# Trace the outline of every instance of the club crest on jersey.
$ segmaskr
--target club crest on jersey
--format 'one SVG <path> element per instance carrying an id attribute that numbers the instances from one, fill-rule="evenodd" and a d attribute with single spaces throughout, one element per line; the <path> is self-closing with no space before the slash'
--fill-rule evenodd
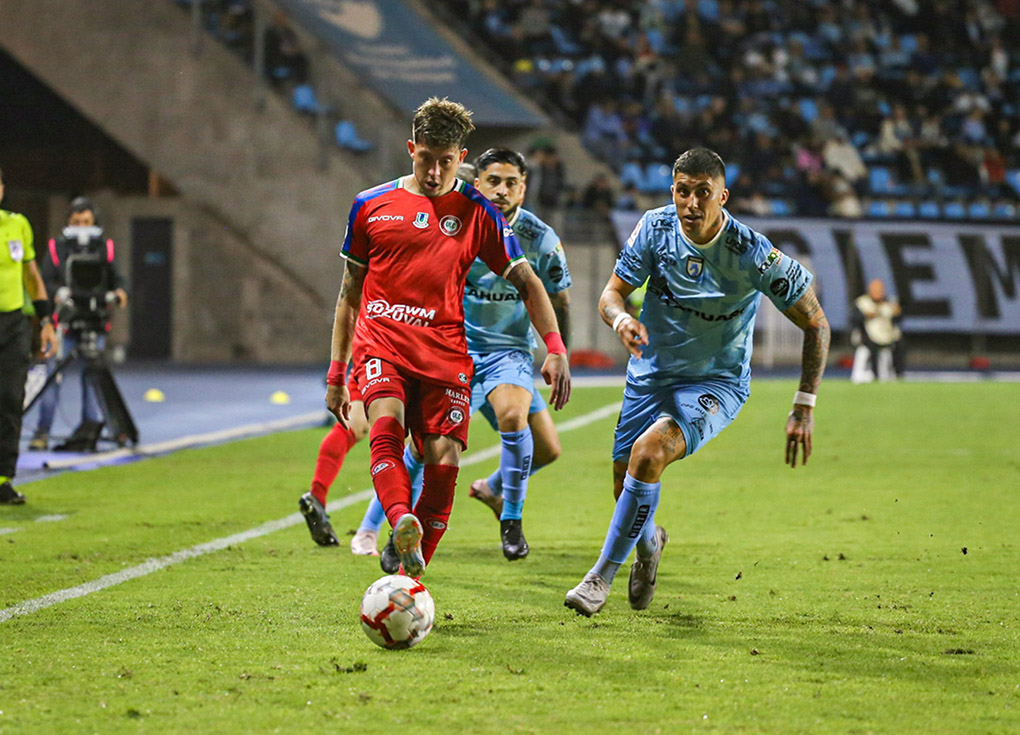
<path id="1" fill-rule="evenodd" d="M 446 215 L 440 221 L 440 229 L 445 234 L 452 237 L 459 233 L 462 228 L 462 222 L 458 217 L 451 215 Z"/>
<path id="2" fill-rule="evenodd" d="M 704 259 L 701 257 L 687 256 L 686 261 L 686 272 L 688 276 L 694 279 L 700 278 L 704 270 Z"/>
<path id="3" fill-rule="evenodd" d="M 427 228 L 429 223 L 429 216 L 427 212 L 417 212 L 416 216 L 413 223 L 416 228 L 423 229 Z"/>

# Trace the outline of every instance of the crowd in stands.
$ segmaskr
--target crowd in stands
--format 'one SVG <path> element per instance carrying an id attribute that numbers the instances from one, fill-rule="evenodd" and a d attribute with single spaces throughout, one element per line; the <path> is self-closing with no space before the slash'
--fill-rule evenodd
<path id="1" fill-rule="evenodd" d="M 1020 0 L 441 0 L 437 3 L 450 23 L 459 18 L 479 49 L 488 49 L 521 87 L 545 100 L 547 109 L 580 132 L 585 144 L 619 173 L 623 189 L 615 203 L 641 207 L 643 197 L 660 201 L 670 182 L 670 164 L 678 153 L 700 143 L 716 149 L 727 160 L 733 210 L 766 215 L 1015 218 L 1020 194 L 1020 32 Z M 592 190 L 592 207 L 605 206 L 605 192 Z"/>

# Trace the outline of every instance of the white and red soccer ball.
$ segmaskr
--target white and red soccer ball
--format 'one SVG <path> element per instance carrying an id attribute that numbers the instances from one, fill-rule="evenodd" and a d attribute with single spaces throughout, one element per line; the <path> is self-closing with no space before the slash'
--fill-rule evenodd
<path id="1" fill-rule="evenodd" d="M 389 649 L 401 649 L 413 647 L 422 641 L 432 629 L 435 611 L 432 596 L 422 583 L 404 575 L 390 575 L 381 578 L 368 587 L 363 597 L 360 610 L 362 627 L 368 638 L 379 646 Z"/>

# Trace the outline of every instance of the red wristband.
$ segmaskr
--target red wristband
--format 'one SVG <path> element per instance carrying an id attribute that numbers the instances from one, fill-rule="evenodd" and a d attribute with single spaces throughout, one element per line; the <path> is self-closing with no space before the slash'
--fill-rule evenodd
<path id="1" fill-rule="evenodd" d="M 327 385 L 336 386 L 341 386 L 345 385 L 345 380 L 347 369 L 347 363 L 335 360 L 331 360 L 326 380 Z"/>
<path id="2" fill-rule="evenodd" d="M 550 354 L 566 354 L 567 350 L 560 334 L 556 332 L 549 332 L 543 336 L 547 349 Z"/>

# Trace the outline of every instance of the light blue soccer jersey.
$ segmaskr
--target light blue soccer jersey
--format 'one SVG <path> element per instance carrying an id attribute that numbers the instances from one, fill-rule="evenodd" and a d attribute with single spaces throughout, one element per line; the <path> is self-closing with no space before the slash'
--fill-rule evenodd
<path id="1" fill-rule="evenodd" d="M 525 306 L 517 290 L 510 282 L 495 274 L 477 258 L 468 272 L 464 294 L 465 327 L 469 353 L 487 353 L 499 350 L 514 349 L 531 352 L 537 344 L 531 330 L 531 323 Z M 519 207 L 510 223 L 528 261 L 544 285 L 548 293 L 557 293 L 571 287 L 571 280 L 566 259 L 559 237 L 552 228 L 531 212 Z"/>
<path id="2" fill-rule="evenodd" d="M 642 357 L 629 359 L 627 381 L 643 387 L 721 378 L 738 383 L 745 391 L 749 382 L 754 320 L 763 293 L 781 310 L 787 310 L 802 297 L 813 277 L 800 263 L 774 247 L 768 239 L 727 214 L 728 221 L 714 243 L 700 247 L 683 236 L 674 204 L 646 212 L 625 245 L 613 272 L 635 287 L 649 280 L 640 320 L 647 327 L 649 344 L 642 349 Z"/>

